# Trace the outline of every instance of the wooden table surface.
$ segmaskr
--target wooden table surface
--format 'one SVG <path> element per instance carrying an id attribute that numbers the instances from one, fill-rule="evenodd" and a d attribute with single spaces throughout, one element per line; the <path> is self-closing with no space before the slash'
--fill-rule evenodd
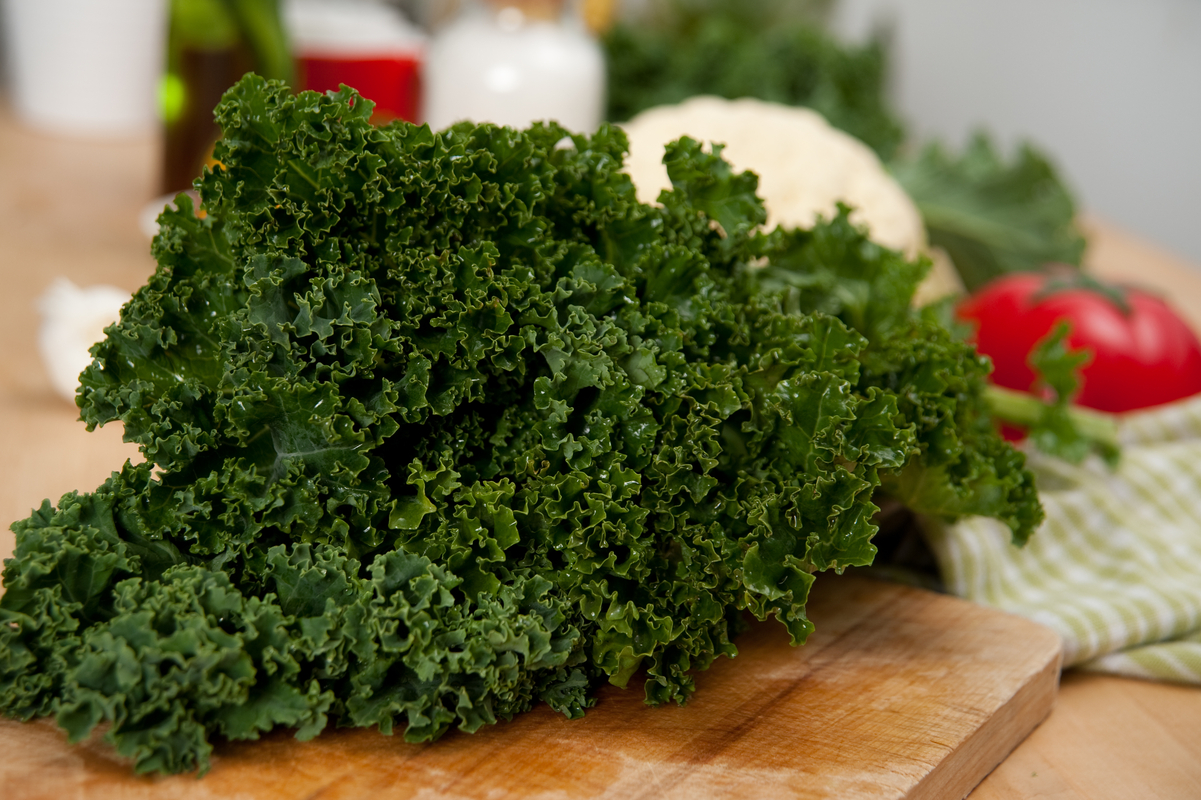
<path id="1" fill-rule="evenodd" d="M 37 299 L 56 276 L 64 276 L 82 285 L 108 283 L 133 291 L 153 270 L 147 241 L 136 224 L 139 211 L 154 196 L 159 144 L 154 137 L 108 143 L 48 137 L 19 127 L 7 112 L 0 112 L 0 344 L 0 456 L 0 516 L 5 522 L 22 518 L 46 496 L 56 500 L 65 490 L 93 490 L 124 457 L 137 458 L 136 449 L 120 442 L 120 431 L 113 427 L 86 434 L 73 406 L 54 395 L 36 352 Z M 1057 705 L 1049 718 L 971 793 L 971 798 L 1201 798 L 1201 689 L 1069 672 L 1063 676 Z M 1087 261 L 1099 275 L 1124 278 L 1161 289 L 1197 329 L 1201 331 L 1201 270 L 1110 225 L 1088 217 L 1085 222 L 1092 239 Z M 0 532 L 0 556 L 12 554 L 13 535 Z"/>

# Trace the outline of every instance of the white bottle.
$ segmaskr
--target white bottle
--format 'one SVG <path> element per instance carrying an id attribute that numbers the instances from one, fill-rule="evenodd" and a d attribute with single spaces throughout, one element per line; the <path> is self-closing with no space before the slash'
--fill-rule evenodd
<path id="1" fill-rule="evenodd" d="M 425 120 L 435 131 L 459 121 L 488 122 L 523 128 L 538 120 L 554 120 L 573 132 L 592 133 L 601 122 L 605 95 L 605 70 L 602 49 L 574 14 L 564 13 L 562 0 L 491 0 L 470 4 L 456 19 L 434 35 L 428 50 L 425 71 Z"/>

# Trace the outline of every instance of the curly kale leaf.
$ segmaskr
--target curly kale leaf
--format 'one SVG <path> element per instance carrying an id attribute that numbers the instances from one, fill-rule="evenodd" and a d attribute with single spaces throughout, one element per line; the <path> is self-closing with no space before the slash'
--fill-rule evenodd
<path id="1" fill-rule="evenodd" d="M 1082 410 L 1073 409 L 1072 403 L 1078 392 L 1082 381 L 1080 370 L 1093 360 L 1089 350 L 1072 350 L 1066 342 L 1071 332 L 1071 323 L 1064 320 L 1034 346 L 1028 359 L 1038 378 L 1034 390 L 1042 390 L 1051 397 L 1044 407 L 1038 423 L 1029 430 L 1030 439 L 1043 452 L 1057 456 L 1073 463 L 1078 463 L 1094 450 L 1113 467 L 1121 456 L 1115 439 L 1101 439 L 1094 436 L 1090 424 L 1098 418 L 1081 415 Z"/>
<path id="2" fill-rule="evenodd" d="M 982 360 L 908 307 L 924 268 L 873 244 L 841 214 L 811 231 L 764 232 L 755 181 L 685 139 L 668 149 L 674 190 L 644 207 L 621 169 L 625 136 L 606 125 L 589 138 L 546 124 L 524 131 L 464 124 L 439 133 L 407 124 L 369 125 L 370 104 L 351 92 L 298 95 L 249 75 L 229 92 L 217 113 L 226 134 L 214 153 L 223 166 L 198 181 L 203 216 L 184 198 L 160 219 L 156 273 L 137 293 L 83 375 L 78 404 L 89 427 L 120 421 L 149 461 L 122 469 L 92 494 L 71 494 L 16 524 L 17 556 L 5 566 L 0 633 L 0 708 L 20 718 L 53 714 L 76 740 L 106 722 L 106 737 L 142 771 L 205 770 L 214 738 L 249 739 L 280 725 L 309 738 L 333 721 L 431 741 L 453 727 L 469 732 L 545 702 L 570 717 L 584 714 L 603 681 L 623 686 L 640 674 L 649 702 L 682 701 L 694 690 L 693 673 L 733 654 L 744 612 L 780 620 L 798 644 L 813 630 L 805 605 L 816 572 L 872 562 L 876 490 L 896 486 L 916 507 L 949 514 L 994 513 L 1023 538 L 1037 520 L 1037 503 L 1019 455 L 993 435 L 981 408 Z"/>
<path id="3" fill-rule="evenodd" d="M 899 416 L 912 427 L 916 453 L 904 452 L 881 476 L 883 489 L 915 511 L 940 516 L 986 515 L 1003 520 L 1011 529 L 1015 543 L 1023 544 L 1043 518 L 1031 475 L 1024 467 L 1024 457 L 998 438 L 984 401 L 990 364 L 958 336 L 927 314 L 914 313 L 908 302 L 930 265 L 924 260 L 913 262 L 870 241 L 849 222 L 845 206 L 836 219 L 811 231 L 776 231 L 765 238 L 762 251 L 769 264 L 761 271 L 763 287 L 782 290 L 785 307 L 798 312 L 834 314 L 868 338 L 868 345 L 860 356 L 859 392 L 886 391 Z M 898 447 L 887 437 L 880 438 L 887 451 Z"/>
<path id="4" fill-rule="evenodd" d="M 1080 369 L 1092 359 L 1090 350 L 1072 350 L 1066 342 L 1072 325 L 1062 320 L 1031 351 L 1028 361 L 1036 376 L 1033 394 L 992 385 L 986 389 L 986 400 L 993 415 L 997 419 L 1024 428 L 1030 440 L 1041 452 L 1078 464 L 1094 452 L 1113 468 L 1120 460 L 1117 425 L 1112 415 L 1075 406 L 1073 402 L 1081 383 Z"/>

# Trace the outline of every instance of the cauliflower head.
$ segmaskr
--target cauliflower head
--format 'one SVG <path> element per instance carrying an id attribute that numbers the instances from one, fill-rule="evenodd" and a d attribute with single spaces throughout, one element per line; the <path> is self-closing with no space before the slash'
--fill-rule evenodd
<path id="1" fill-rule="evenodd" d="M 811 227 L 818 216 L 832 218 L 839 200 L 855 208 L 851 220 L 866 227 L 873 241 L 913 257 L 927 251 L 924 226 L 919 211 L 895 179 L 890 176 L 873 151 L 859 140 L 831 126 L 817 111 L 747 98 L 732 100 L 701 95 L 677 105 L 648 109 L 622 125 L 631 143 L 626 167 L 643 202 L 654 203 L 660 191 L 671 187 L 663 161 L 665 144 L 687 134 L 698 141 L 724 143 L 723 157 L 737 170 L 751 170 L 760 176 L 759 191 L 768 212 L 768 226 Z M 935 266 L 919 293 L 919 300 L 929 299 L 957 289 L 959 283 L 950 264 L 941 254 L 933 254 Z"/>

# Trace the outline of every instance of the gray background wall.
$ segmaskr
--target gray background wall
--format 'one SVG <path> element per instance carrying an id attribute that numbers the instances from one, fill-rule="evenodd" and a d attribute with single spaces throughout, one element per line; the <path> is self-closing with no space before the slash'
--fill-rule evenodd
<path id="1" fill-rule="evenodd" d="M 893 41 L 893 99 L 918 137 L 936 136 L 959 148 L 976 127 L 988 127 L 1008 153 L 1023 138 L 1032 139 L 1053 157 L 1080 200 L 1081 206 L 1201 265 L 1201 0 L 838 0 L 831 21 L 836 32 L 852 40 L 864 38 L 879 24 L 891 25 Z"/>

